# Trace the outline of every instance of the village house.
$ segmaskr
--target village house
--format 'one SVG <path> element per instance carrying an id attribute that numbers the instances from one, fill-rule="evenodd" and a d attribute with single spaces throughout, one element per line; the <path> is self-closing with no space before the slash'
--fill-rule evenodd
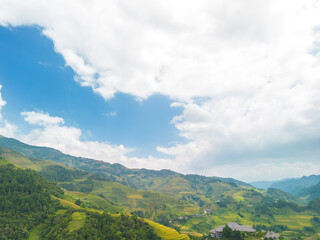
<path id="1" fill-rule="evenodd" d="M 268 231 L 265 237 L 268 239 L 271 238 L 271 239 L 275 239 L 275 240 L 279 239 L 280 235 L 281 234 L 276 234 L 276 233 L 272 231 Z"/>
<path id="2" fill-rule="evenodd" d="M 204 209 L 204 214 L 209 214 L 213 211 L 211 209 Z"/>
<path id="3" fill-rule="evenodd" d="M 255 233 L 256 231 L 255 229 L 249 226 L 240 225 L 234 222 L 230 222 L 232 223 L 227 223 L 228 226 L 234 231 L 238 231 L 246 233 Z M 225 226 L 226 225 L 222 225 L 217 228 L 210 230 L 210 234 L 212 238 L 213 237 L 222 238 L 223 236 L 223 230 Z"/>

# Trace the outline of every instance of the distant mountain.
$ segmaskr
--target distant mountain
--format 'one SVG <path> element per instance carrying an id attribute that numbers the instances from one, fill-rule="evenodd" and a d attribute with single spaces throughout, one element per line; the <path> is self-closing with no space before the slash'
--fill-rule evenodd
<path id="1" fill-rule="evenodd" d="M 280 181 L 257 181 L 255 182 L 248 183 L 251 185 L 257 188 L 261 189 L 266 190 L 274 184 Z"/>
<path id="2" fill-rule="evenodd" d="M 273 184 L 269 187 L 279 189 L 286 192 L 290 193 L 294 195 L 298 195 L 303 189 L 310 187 L 319 183 L 320 179 L 320 175 L 312 175 L 308 176 L 304 176 L 300 178 L 296 178 L 283 181 L 280 181 Z"/>
<path id="3" fill-rule="evenodd" d="M 299 202 L 299 199 L 291 194 L 278 189 L 273 188 L 269 188 L 264 195 L 266 199 L 264 200 L 268 200 L 268 198 L 272 201 L 283 200 L 289 202 Z"/>
<path id="4" fill-rule="evenodd" d="M 306 198 L 309 201 L 317 199 L 320 199 L 320 182 L 317 183 L 317 184 L 307 188 L 303 189 L 297 194 L 298 196 Z"/>
<path id="5" fill-rule="evenodd" d="M 134 212 L 140 217 L 158 222 L 167 226 L 183 230 L 187 233 L 196 232 L 205 234 L 215 226 L 223 225 L 233 221 L 251 225 L 256 224 L 264 225 L 265 224 L 278 226 L 285 225 L 296 233 L 296 222 L 302 222 L 306 219 L 310 219 L 313 215 L 313 210 L 302 205 L 299 199 L 287 193 L 277 189 L 270 189 L 266 191 L 262 191 L 240 181 L 233 179 L 201 176 L 197 175 L 185 175 L 169 170 L 158 171 L 143 169 L 129 169 L 119 164 L 112 164 L 91 159 L 74 157 L 62 153 L 56 149 L 31 146 L 9 138 L 0 137 L 0 165 L 12 164 L 19 168 L 26 169 L 30 168 L 36 171 L 48 180 L 54 181 L 64 190 L 66 198 L 60 200 L 62 204 L 77 208 L 92 209 L 96 211 L 103 210 L 111 213 L 124 212 Z M 286 219 L 295 219 L 292 224 Z M 79 211 L 74 215 L 80 215 Z M 162 225 L 159 229 L 164 229 Z"/>

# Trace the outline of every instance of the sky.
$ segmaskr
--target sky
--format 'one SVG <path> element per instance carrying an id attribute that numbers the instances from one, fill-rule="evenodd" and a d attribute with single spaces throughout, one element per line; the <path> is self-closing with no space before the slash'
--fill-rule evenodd
<path id="1" fill-rule="evenodd" d="M 169 169 L 182 173 L 193 173 L 209 176 L 232 177 L 243 181 L 272 180 L 320 173 L 320 1 L 302 0 L 266 1 L 246 0 L 152 1 L 142 0 L 42 1 L 0 0 L 0 134 L 9 137 L 13 137 L 32 145 L 53 147 L 67 154 L 122 164 L 129 168 Z"/>

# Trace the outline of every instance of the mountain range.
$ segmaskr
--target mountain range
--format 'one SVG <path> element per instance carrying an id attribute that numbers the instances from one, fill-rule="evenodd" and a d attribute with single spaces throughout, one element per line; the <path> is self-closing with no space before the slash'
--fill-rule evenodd
<path id="1" fill-rule="evenodd" d="M 277 181 L 260 181 L 249 183 L 253 186 L 264 190 L 272 188 L 278 189 L 291 194 L 295 196 L 298 196 L 304 198 L 309 201 L 318 198 L 320 194 L 319 189 L 320 179 L 320 175 L 312 175 L 308 176 L 304 176 L 299 178 L 295 178 L 285 179 Z"/>
<path id="2" fill-rule="evenodd" d="M 59 201 L 69 206 L 74 206 L 77 202 L 83 209 L 95 209 L 99 211 L 106 211 L 111 214 L 124 213 L 134 213 L 141 217 L 164 225 L 168 227 L 177 229 L 183 233 L 198 236 L 205 234 L 214 227 L 234 221 L 240 224 L 254 225 L 260 229 L 268 229 L 281 232 L 289 237 L 298 234 L 310 234 L 311 229 L 317 229 L 316 223 L 312 220 L 318 208 L 317 202 L 319 185 L 313 185 L 303 189 L 295 196 L 287 192 L 272 187 L 267 190 L 262 190 L 243 182 L 230 178 L 207 177 L 198 175 L 185 175 L 169 170 L 130 169 L 118 164 L 112 164 L 92 159 L 76 157 L 64 154 L 56 149 L 32 146 L 11 138 L 0 136 L 0 155 L 2 164 L 10 164 L 23 169 L 32 169 L 46 179 L 54 182 L 63 189 L 65 198 Z M 310 185 L 315 176 L 305 181 Z M 296 179 L 293 183 L 301 182 Z"/>

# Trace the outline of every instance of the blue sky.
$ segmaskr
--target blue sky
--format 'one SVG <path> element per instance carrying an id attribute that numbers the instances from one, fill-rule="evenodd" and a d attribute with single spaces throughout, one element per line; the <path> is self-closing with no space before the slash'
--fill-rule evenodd
<path id="1" fill-rule="evenodd" d="M 136 1 L 101 0 L 91 1 L 53 1 L 44 3 L 40 0 L 21 1 L 17 0 L 1 0 L 0 5 L 0 134 L 16 138 L 29 144 L 52 147 L 71 155 L 93 158 L 134 168 L 170 169 L 183 173 L 196 173 L 211 176 L 233 177 L 245 181 L 272 180 L 320 173 L 320 13 L 320 4 L 297 0 L 271 1 L 202 1 L 180 0 L 167 2 L 142 0 Z"/>
<path id="2" fill-rule="evenodd" d="M 0 27 L 0 44 L 1 48 L 0 69 L 1 86 L 3 85 L 2 96 L 8 103 L 7 107 L 3 109 L 3 115 L 10 121 L 20 126 L 21 131 L 27 132 L 33 127 L 25 123 L 20 113 L 26 111 L 41 111 L 48 112 L 52 115 L 62 117 L 67 124 L 81 128 L 84 133 L 82 137 L 88 140 L 94 140 L 116 144 L 122 144 L 135 149 L 134 155 L 140 157 L 151 154 L 155 156 L 164 155 L 156 151 L 156 146 L 161 145 L 166 146 L 172 142 L 184 141 L 170 122 L 173 117 L 181 113 L 182 109 L 178 107 L 169 107 L 173 101 L 162 95 L 154 95 L 144 101 L 139 101 L 132 95 L 120 93 L 110 100 L 105 100 L 101 96 L 94 94 L 90 88 L 80 86 L 80 84 L 74 81 L 74 71 L 67 66 L 62 56 L 54 51 L 54 47 L 51 40 L 41 34 L 41 27 L 22 27 L 10 28 Z"/>

